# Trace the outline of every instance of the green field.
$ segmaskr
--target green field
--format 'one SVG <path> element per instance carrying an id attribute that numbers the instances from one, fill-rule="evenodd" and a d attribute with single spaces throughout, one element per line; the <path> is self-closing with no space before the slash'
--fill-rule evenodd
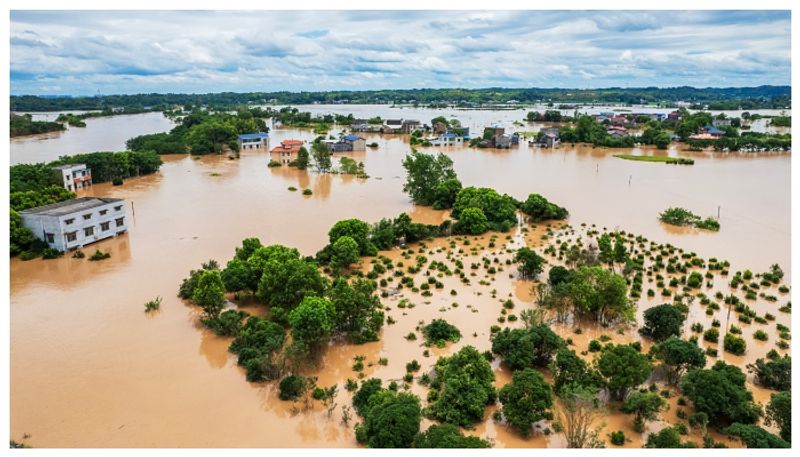
<path id="1" fill-rule="evenodd" d="M 691 159 L 663 156 L 645 156 L 639 155 L 621 154 L 617 154 L 613 156 L 615 157 L 627 160 L 641 161 L 648 162 L 660 162 L 670 164 L 693 165 L 695 160 Z"/>

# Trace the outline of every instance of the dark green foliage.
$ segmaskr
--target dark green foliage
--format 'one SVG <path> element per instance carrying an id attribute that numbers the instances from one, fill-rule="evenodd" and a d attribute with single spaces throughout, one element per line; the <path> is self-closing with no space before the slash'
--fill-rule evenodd
<path id="1" fill-rule="evenodd" d="M 681 441 L 681 436 L 677 428 L 673 427 L 667 427 L 656 433 L 649 434 L 644 448 L 697 448 L 696 444 L 690 441 L 683 443 Z"/>
<path id="2" fill-rule="evenodd" d="M 515 329 L 505 328 L 492 336 L 492 352 L 500 356 L 503 362 L 513 370 L 537 367 L 547 367 L 556 351 L 564 346 L 564 341 L 545 324 L 540 324 L 522 329 Z"/>
<path id="3" fill-rule="evenodd" d="M 613 396 L 619 400 L 624 399 L 628 390 L 641 384 L 648 378 L 651 372 L 651 364 L 648 358 L 631 345 L 610 345 L 606 346 L 597 361 L 597 368 L 601 375 L 605 378 L 607 387 Z"/>
<path id="4" fill-rule="evenodd" d="M 723 430 L 726 434 L 737 437 L 744 443 L 747 448 L 791 448 L 790 443 L 756 425 L 748 424 L 735 423 Z"/>
<path id="5" fill-rule="evenodd" d="M 549 366 L 550 370 L 553 375 L 553 386 L 556 393 L 560 395 L 564 389 L 573 386 L 580 386 L 590 388 L 598 388 L 602 386 L 603 382 L 598 372 L 591 367 L 572 350 L 565 347 L 559 348 L 553 361 Z"/>
<path id="6" fill-rule="evenodd" d="M 51 162 L 48 166 L 55 166 L 71 164 L 85 164 L 92 170 L 92 180 L 94 184 L 111 181 L 115 178 L 121 179 L 154 173 L 159 169 L 163 162 L 157 154 L 151 151 L 123 151 L 121 152 L 97 152 L 64 156 L 60 157 L 57 161 Z"/>
<path id="7" fill-rule="evenodd" d="M 238 355 L 238 364 L 246 368 L 248 381 L 254 382 L 277 379 L 280 369 L 274 362 L 274 358 L 284 345 L 285 337 L 285 330 L 278 324 L 262 317 L 250 316 L 240 330 L 236 338 L 229 347 L 229 351 Z M 226 322 L 235 321 L 235 316 L 231 314 L 231 318 L 226 318 Z M 227 314 L 235 311 L 227 311 L 221 315 L 219 321 Z"/>
<path id="8" fill-rule="evenodd" d="M 610 271 L 599 266 L 588 266 L 578 268 L 572 276 L 570 282 L 563 285 L 558 292 L 570 301 L 576 314 L 593 318 L 602 324 L 617 320 L 628 321 L 633 319 L 634 307 L 627 296 L 627 285 L 624 278 Z"/>
<path id="9" fill-rule="evenodd" d="M 680 226 L 692 226 L 708 230 L 717 231 L 721 228 L 719 222 L 711 218 L 703 219 L 689 211 L 682 208 L 672 207 L 674 208 L 669 208 L 659 215 L 659 219 L 663 222 L 668 224 Z"/>
<path id="10" fill-rule="evenodd" d="M 402 163 L 407 172 L 407 178 L 402 190 L 411 196 L 413 202 L 420 205 L 429 206 L 436 204 L 445 205 L 450 198 L 449 192 L 454 184 L 451 180 L 457 180 L 452 160 L 441 152 L 435 156 L 430 154 L 425 154 L 412 149 L 411 153 L 406 156 Z"/>
<path id="11" fill-rule="evenodd" d="M 731 353 L 735 355 L 743 355 L 746 351 L 746 343 L 744 339 L 739 337 L 732 333 L 727 333 L 723 340 L 723 346 L 724 350 Z"/>
<path id="12" fill-rule="evenodd" d="M 204 318 L 202 321 L 206 326 L 220 336 L 237 336 L 243 326 L 243 322 L 248 315 L 246 312 L 238 310 L 226 310 L 215 318 Z"/>
<path id="13" fill-rule="evenodd" d="M 626 440 L 625 435 L 623 431 L 615 431 L 610 434 L 610 439 L 611 443 L 617 446 L 623 446 Z"/>
<path id="14" fill-rule="evenodd" d="M 480 208 L 467 208 L 459 214 L 461 217 L 457 223 L 453 226 L 453 232 L 457 234 L 464 234 L 477 235 L 485 233 L 491 227 L 486 216 Z"/>
<path id="15" fill-rule="evenodd" d="M 499 392 L 499 399 L 502 404 L 501 412 L 506 421 L 522 435 L 526 437 L 530 435 L 533 424 L 545 419 L 552 419 L 553 415 L 551 411 L 553 404 L 553 397 L 550 386 L 539 372 L 530 368 L 514 371 L 511 383 L 505 385 Z"/>
<path id="16" fill-rule="evenodd" d="M 12 113 L 10 115 L 10 137 L 13 137 L 27 135 L 65 130 L 65 126 L 61 123 L 57 122 L 41 121 L 33 121 L 31 114 L 27 114 L 19 115 Z"/>
<path id="17" fill-rule="evenodd" d="M 365 222 L 358 219 L 348 219 L 339 221 L 331 227 L 328 233 L 330 244 L 334 244 L 340 238 L 344 236 L 352 238 L 358 244 L 358 251 L 360 255 L 375 255 L 377 250 L 370 240 L 370 226 Z"/>
<path id="18" fill-rule="evenodd" d="M 644 321 L 644 325 L 639 331 L 641 334 L 649 337 L 656 341 L 662 341 L 671 336 L 680 336 L 686 316 L 683 311 L 679 308 L 670 304 L 663 304 L 646 309 L 643 315 Z"/>
<path id="19" fill-rule="evenodd" d="M 356 263 L 360 260 L 359 247 L 356 241 L 352 238 L 348 236 L 340 236 L 331 246 L 331 266 L 337 271 L 349 268 L 352 264 Z"/>
<path id="20" fill-rule="evenodd" d="M 335 310 L 331 301 L 326 298 L 311 296 L 306 296 L 300 304 L 289 313 L 288 319 L 292 329 L 292 338 L 294 343 L 300 343 L 305 347 L 313 349 L 319 348 L 330 336 L 334 328 Z"/>
<path id="21" fill-rule="evenodd" d="M 9 196 L 10 208 L 14 211 L 20 211 L 31 208 L 59 202 L 73 198 L 75 198 L 75 194 L 58 185 L 51 185 L 39 189 L 20 191 L 12 191 Z"/>
<path id="22" fill-rule="evenodd" d="M 747 366 L 748 370 L 754 373 L 757 383 L 766 388 L 782 391 L 791 389 L 791 357 L 785 354 L 784 356 L 766 360 L 762 358 L 757 359 L 755 363 Z"/>
<path id="23" fill-rule="evenodd" d="M 219 270 L 202 270 L 199 274 L 196 285 L 191 296 L 192 301 L 203 309 L 207 318 L 216 318 L 223 309 L 225 302 L 224 294 L 225 290 Z"/>
<path id="24" fill-rule="evenodd" d="M 658 393 L 652 392 L 637 392 L 631 394 L 626 400 L 622 407 L 622 411 L 627 414 L 635 414 L 634 429 L 641 434 L 644 430 L 644 425 L 646 421 L 651 421 L 657 419 L 658 413 L 667 407 L 666 401 Z"/>
<path id="25" fill-rule="evenodd" d="M 451 213 L 452 217 L 460 221 L 462 217 L 462 213 L 468 208 L 476 208 L 481 210 L 485 216 L 488 222 L 489 230 L 506 231 L 517 222 L 516 214 L 517 202 L 514 198 L 507 195 L 500 195 L 494 189 L 488 188 L 465 187 L 459 192 L 454 203 Z M 475 212 L 470 212 L 466 214 L 472 214 Z"/>
<path id="26" fill-rule="evenodd" d="M 521 210 L 531 218 L 535 222 L 547 220 L 559 220 L 566 219 L 568 212 L 565 208 L 561 207 L 550 202 L 544 197 L 538 194 L 530 194 L 527 198 L 521 205 Z"/>
<path id="27" fill-rule="evenodd" d="M 739 422 L 744 423 L 754 423 L 761 414 L 760 407 L 753 402 L 752 395 L 745 387 L 745 375 L 738 367 L 719 361 L 710 369 L 697 369 L 691 370 L 685 375 L 680 384 L 682 393 L 693 403 L 696 412 L 705 412 L 708 416 L 711 424 Z"/>
<path id="28" fill-rule="evenodd" d="M 462 187 L 461 182 L 456 178 L 451 178 L 443 181 L 438 184 L 435 189 L 435 199 L 433 203 L 433 208 L 438 210 L 451 208 L 455 202 L 457 196 Z"/>
<path id="29" fill-rule="evenodd" d="M 292 400 L 296 400 L 303 394 L 306 387 L 305 379 L 296 375 L 289 375 L 281 380 L 279 384 L 279 399 L 285 401 Z"/>
<path id="30" fill-rule="evenodd" d="M 417 448 L 491 448 L 491 443 L 474 436 L 465 436 L 459 427 L 446 423 L 432 425 L 424 432 L 417 434 L 414 439 L 412 447 Z"/>
<path id="31" fill-rule="evenodd" d="M 362 424 L 356 426 L 356 437 L 359 442 L 373 448 L 410 448 L 420 430 L 421 410 L 419 398 L 412 394 L 396 392 L 384 389 L 373 394 L 369 399 Z"/>
<path id="32" fill-rule="evenodd" d="M 445 342 L 457 342 L 461 337 L 461 333 L 458 328 L 450 324 L 445 319 L 435 319 L 421 329 L 425 339 L 426 344 L 444 345 Z"/>
<path id="33" fill-rule="evenodd" d="M 536 252 L 526 247 L 522 247 L 516 252 L 514 259 L 519 265 L 519 272 L 524 279 L 535 279 L 542 272 L 545 259 L 537 254 Z"/>
<path id="34" fill-rule="evenodd" d="M 376 286 L 374 281 L 363 279 L 357 279 L 350 284 L 343 278 L 337 278 L 327 293 L 336 311 L 335 326 L 336 330 L 347 335 L 350 340 L 356 343 L 361 343 L 378 340 L 378 334 L 383 324 L 384 315 L 380 301 L 375 294 Z"/>
<path id="35" fill-rule="evenodd" d="M 695 368 L 704 368 L 707 360 L 703 350 L 694 342 L 683 340 L 673 335 L 664 341 L 652 347 L 650 351 L 651 355 L 657 360 L 661 361 L 666 371 L 669 383 L 675 385 L 687 370 Z"/>
<path id="36" fill-rule="evenodd" d="M 562 284 L 570 282 L 572 275 L 572 271 L 560 265 L 557 265 L 550 268 L 548 275 L 548 284 L 552 287 L 556 287 Z"/>
<path id="37" fill-rule="evenodd" d="M 787 391 L 776 394 L 772 394 L 770 401 L 766 409 L 766 421 L 767 425 L 775 424 L 780 431 L 780 435 L 782 439 L 791 442 L 791 391 Z"/>
<path id="38" fill-rule="evenodd" d="M 326 282 L 317 269 L 316 264 L 303 260 L 294 258 L 287 260 L 272 259 L 263 264 L 263 274 L 260 279 L 257 291 L 258 298 L 268 305 L 276 319 L 283 319 L 286 313 L 293 309 L 307 296 L 320 296 L 325 292 Z"/>
<path id="39" fill-rule="evenodd" d="M 382 380 L 378 378 L 372 378 L 362 382 L 360 387 L 353 397 L 352 403 L 356 413 L 363 417 L 366 414 L 368 402 L 372 395 L 381 390 L 382 386 Z"/>
<path id="40" fill-rule="evenodd" d="M 437 397 L 426 409 L 426 414 L 433 419 L 462 426 L 469 426 L 483 420 L 485 407 L 496 400 L 496 392 L 493 385 L 494 379 L 494 374 L 488 361 L 473 346 L 466 346 L 450 357 L 443 357 L 438 360 L 434 369 L 437 377 L 431 387 L 438 389 Z"/>

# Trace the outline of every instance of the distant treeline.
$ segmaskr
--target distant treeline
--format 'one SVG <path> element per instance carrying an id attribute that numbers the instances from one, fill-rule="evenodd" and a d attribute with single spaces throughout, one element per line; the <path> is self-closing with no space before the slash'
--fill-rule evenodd
<path id="1" fill-rule="evenodd" d="M 370 104 L 403 103 L 433 104 L 448 103 L 465 106 L 482 104 L 505 103 L 512 100 L 522 103 L 547 102 L 566 103 L 601 104 L 607 103 L 620 104 L 658 103 L 667 105 L 681 100 L 702 106 L 708 105 L 709 109 L 747 109 L 788 108 L 791 104 L 791 86 L 771 86 L 716 88 L 697 88 L 684 86 L 668 88 L 626 88 L 582 89 L 537 88 L 429 89 L 306 92 L 256 92 L 242 93 L 228 92 L 205 94 L 158 94 L 110 95 L 86 97 L 67 97 L 11 96 L 11 109 L 17 111 L 52 111 L 77 109 L 88 110 L 101 110 L 110 107 L 156 107 L 168 105 L 217 106 L 235 106 L 252 103 L 307 104 L 314 103 L 355 103 Z"/>
<path id="2" fill-rule="evenodd" d="M 63 124 L 58 122 L 40 121 L 33 121 L 31 114 L 19 115 L 12 114 L 10 116 L 10 136 L 12 137 L 57 131 L 66 130 Z"/>

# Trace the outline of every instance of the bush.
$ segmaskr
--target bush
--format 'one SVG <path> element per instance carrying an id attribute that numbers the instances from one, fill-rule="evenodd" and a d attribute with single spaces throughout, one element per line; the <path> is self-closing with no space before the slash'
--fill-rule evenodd
<path id="1" fill-rule="evenodd" d="M 391 390 L 382 389 L 372 395 L 365 410 L 363 423 L 356 427 L 356 437 L 358 441 L 372 448 L 407 448 L 411 446 L 420 429 L 421 415 L 420 399 L 414 394 L 398 393 Z"/>
<path id="2" fill-rule="evenodd" d="M 731 333 L 725 335 L 723 342 L 723 346 L 724 350 L 731 353 L 735 355 L 743 355 L 746 351 L 746 343 L 744 339 L 736 336 Z"/>
<path id="3" fill-rule="evenodd" d="M 431 425 L 426 431 L 417 435 L 414 439 L 412 448 L 487 448 L 491 447 L 491 443 L 474 436 L 465 436 L 459 428 L 453 425 L 444 423 Z"/>
<path id="4" fill-rule="evenodd" d="M 284 401 L 295 400 L 299 398 L 304 392 L 306 385 L 304 378 L 296 375 L 290 375 L 282 379 L 279 385 L 279 398 Z"/>
<path id="5" fill-rule="evenodd" d="M 426 344 L 435 344 L 438 346 L 443 346 L 447 341 L 456 342 L 461 338 L 461 334 L 458 328 L 450 324 L 445 319 L 433 319 L 431 323 L 423 327 L 422 332 L 424 336 Z"/>
<path id="6" fill-rule="evenodd" d="M 90 262 L 91 261 L 98 261 L 106 259 L 111 257 L 110 253 L 105 253 L 97 249 L 93 255 L 89 257 Z"/>
<path id="7" fill-rule="evenodd" d="M 302 194 L 308 196 L 313 194 L 312 190 L 308 188 L 307 188 L 302 191 Z"/>
<path id="8" fill-rule="evenodd" d="M 115 186 L 119 186 L 123 185 L 123 179 L 121 178 L 113 178 L 112 181 L 112 185 Z"/>
<path id="9" fill-rule="evenodd" d="M 472 346 L 466 346 L 451 356 L 439 358 L 434 368 L 436 379 L 431 386 L 437 394 L 426 409 L 426 415 L 432 419 L 462 426 L 469 426 L 483 420 L 485 407 L 496 400 L 496 392 L 494 386 L 494 374 L 491 366 L 484 356 Z"/>
<path id="10" fill-rule="evenodd" d="M 145 312 L 148 312 L 158 310 L 162 301 L 161 297 L 160 296 L 155 299 L 149 301 L 145 303 Z"/>
<path id="11" fill-rule="evenodd" d="M 64 253 L 54 248 L 47 248 L 42 251 L 42 258 L 45 259 L 54 259 L 63 256 Z"/>
<path id="12" fill-rule="evenodd" d="M 610 439 L 611 443 L 615 445 L 620 446 L 624 445 L 626 439 L 623 431 L 615 431 L 617 432 L 612 432 L 610 435 Z"/>

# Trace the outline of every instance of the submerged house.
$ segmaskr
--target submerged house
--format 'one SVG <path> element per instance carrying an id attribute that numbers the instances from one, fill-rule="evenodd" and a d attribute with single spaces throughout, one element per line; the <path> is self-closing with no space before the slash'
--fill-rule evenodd
<path id="1" fill-rule="evenodd" d="M 403 119 L 388 119 L 384 121 L 382 132 L 385 133 L 402 133 L 403 125 Z"/>
<path id="2" fill-rule="evenodd" d="M 326 141 L 326 143 L 332 152 L 341 152 L 364 151 L 366 150 L 366 142 L 365 138 L 360 137 L 354 134 L 342 135 L 337 141 Z"/>
<path id="3" fill-rule="evenodd" d="M 419 120 L 407 119 L 402 121 L 402 125 L 401 129 L 402 133 L 409 134 L 422 129 L 422 126 Z"/>
<path id="4" fill-rule="evenodd" d="M 433 136 L 426 139 L 433 146 L 450 146 L 463 145 L 464 137 L 453 132 L 447 131 L 437 136 Z"/>
<path id="5" fill-rule="evenodd" d="M 551 148 L 558 147 L 560 143 L 559 129 L 555 128 L 548 128 L 543 130 L 542 129 L 542 134 L 535 143 L 538 145 L 544 147 Z"/>
<path id="6" fill-rule="evenodd" d="M 256 132 L 258 133 L 239 134 L 237 141 L 240 150 L 267 150 L 269 146 L 269 135 L 264 132 Z"/>
<path id="7" fill-rule="evenodd" d="M 270 157 L 271 161 L 278 162 L 285 166 L 298 158 L 300 149 L 305 143 L 301 140 L 288 139 L 281 141 L 280 145 L 275 147 L 270 150 Z"/>
<path id="8" fill-rule="evenodd" d="M 63 187 L 69 191 L 73 191 L 87 188 L 92 186 L 92 180 L 91 169 L 84 164 L 72 164 L 54 167 L 53 169 L 61 179 Z"/>
<path id="9" fill-rule="evenodd" d="M 63 251 L 82 247 L 100 240 L 125 233 L 127 229 L 126 212 L 123 199 L 108 198 L 83 197 L 28 209 L 19 212 L 24 226 L 32 231 L 35 236 L 46 243 L 48 247 Z"/>

